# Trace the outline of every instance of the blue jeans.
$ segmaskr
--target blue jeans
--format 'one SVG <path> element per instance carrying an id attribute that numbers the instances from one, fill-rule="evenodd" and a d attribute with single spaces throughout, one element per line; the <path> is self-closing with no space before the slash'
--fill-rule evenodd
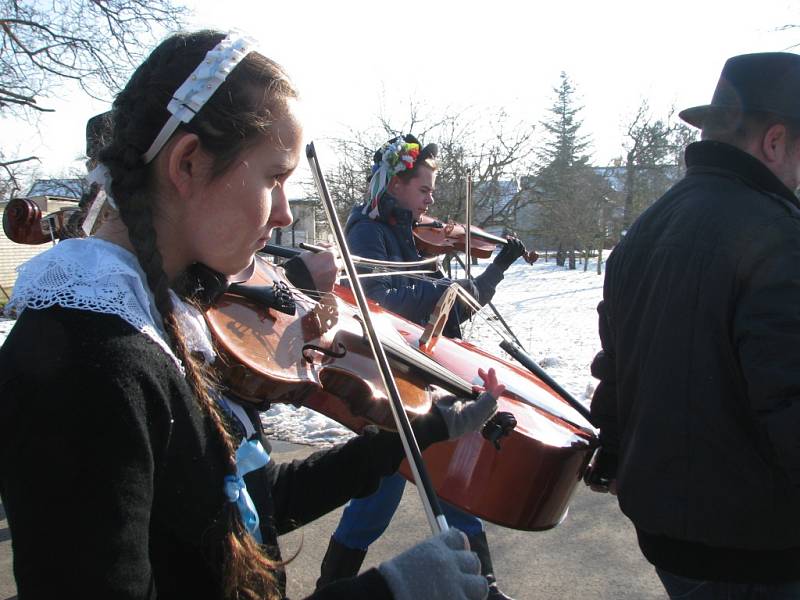
<path id="1" fill-rule="evenodd" d="M 378 490 L 373 494 L 364 498 L 352 499 L 346 506 L 338 526 L 333 535 L 334 539 L 348 548 L 365 550 L 382 535 L 388 526 L 401 500 L 406 482 L 400 473 L 382 479 Z M 483 524 L 479 519 L 442 501 L 442 509 L 449 526 L 457 528 L 470 537 L 483 532 Z"/>
<path id="2" fill-rule="evenodd" d="M 800 599 L 800 581 L 772 584 L 722 582 L 697 580 L 675 575 L 660 569 L 656 568 L 657 573 L 671 600 L 791 600 Z"/>

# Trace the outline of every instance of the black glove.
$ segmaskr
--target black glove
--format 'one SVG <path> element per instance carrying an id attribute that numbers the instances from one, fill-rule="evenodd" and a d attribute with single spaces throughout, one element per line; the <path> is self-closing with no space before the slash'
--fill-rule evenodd
<path id="1" fill-rule="evenodd" d="M 584 475 L 584 483 L 596 491 L 609 491 L 612 483 L 616 478 L 618 463 L 618 456 L 614 453 L 607 451 L 602 447 L 597 450 L 594 456 Z"/>
<path id="2" fill-rule="evenodd" d="M 525 250 L 524 244 L 518 238 L 510 238 L 492 263 L 504 271 L 518 258 L 524 254 Z"/>

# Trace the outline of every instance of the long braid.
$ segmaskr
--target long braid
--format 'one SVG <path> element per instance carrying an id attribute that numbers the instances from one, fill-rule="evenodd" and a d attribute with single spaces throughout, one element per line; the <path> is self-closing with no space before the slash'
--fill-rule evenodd
<path id="1" fill-rule="evenodd" d="M 178 80 L 187 76 L 205 53 L 223 36 L 212 32 L 201 32 L 192 36 L 174 36 L 159 46 L 136 72 L 114 103 L 113 142 L 100 153 L 100 159 L 110 170 L 113 181 L 112 193 L 143 271 L 175 353 L 183 364 L 187 379 L 200 408 L 214 425 L 226 450 L 227 468 L 230 474 L 236 475 L 236 442 L 227 427 L 222 410 L 209 392 L 209 380 L 188 348 L 177 321 L 154 225 L 155 193 L 152 167 L 143 163 L 142 153 L 166 118 L 166 99 Z M 274 572 L 279 565 L 268 558 L 253 537 L 244 527 L 235 503 L 225 502 L 226 533 L 223 542 L 223 557 L 221 590 L 223 598 L 240 598 L 249 600 L 279 598 Z M 231 128 L 231 116 L 236 106 L 224 107 L 215 113 L 213 105 L 200 111 L 193 127 L 216 155 L 217 170 L 221 171 L 241 149 L 247 138 L 264 131 L 271 120 L 268 109 L 244 111 Z M 279 95 L 294 95 L 293 89 L 274 63 L 260 57 L 238 76 L 244 82 L 256 72 L 263 78 L 270 69 L 278 84 L 272 83 L 269 89 Z M 206 140 L 209 134 L 203 130 L 225 131 L 214 123 L 214 119 L 227 123 L 237 141 L 234 145 L 227 139 Z M 237 102 L 235 94 L 223 94 L 228 103 Z M 191 53 L 186 49 L 192 42 L 195 47 Z M 205 112 L 211 113 L 206 119 L 198 118 Z"/>

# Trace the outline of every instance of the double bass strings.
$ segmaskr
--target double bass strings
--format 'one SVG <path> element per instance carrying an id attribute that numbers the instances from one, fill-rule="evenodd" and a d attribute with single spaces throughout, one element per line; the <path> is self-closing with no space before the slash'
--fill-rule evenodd
<path id="1" fill-rule="evenodd" d="M 391 326 L 387 326 L 383 320 L 378 319 L 379 328 L 377 332 L 387 354 L 396 362 L 431 377 L 431 383 L 458 395 L 472 396 L 472 387 L 474 382 L 469 382 L 453 373 L 422 351 L 410 344 Z M 553 416 L 557 417 L 581 429 L 585 427 L 569 412 L 565 412 L 562 402 L 553 403 L 550 398 L 532 397 L 521 389 L 508 388 L 519 400 Z M 333 292 L 320 292 L 316 290 L 304 290 L 300 288 L 289 289 L 298 305 L 311 312 L 327 300 L 335 304 L 339 296 Z M 468 292 L 459 286 L 460 294 L 465 303 L 477 310 L 482 308 Z M 502 337 L 504 332 L 493 325 L 487 317 L 479 312 L 480 318 Z M 308 291 L 319 297 L 320 301 L 306 295 Z M 422 276 L 412 276 L 424 282 L 430 279 Z"/>

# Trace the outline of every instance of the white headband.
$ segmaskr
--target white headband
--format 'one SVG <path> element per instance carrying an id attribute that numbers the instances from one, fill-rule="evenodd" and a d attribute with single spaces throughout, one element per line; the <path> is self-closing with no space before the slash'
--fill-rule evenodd
<path id="1" fill-rule="evenodd" d="M 153 160 L 177 128 L 181 122 L 188 123 L 222 84 L 230 73 L 256 45 L 252 38 L 235 34 L 230 34 L 206 54 L 202 62 L 175 92 L 167 107 L 171 115 L 143 156 L 145 164 Z"/>
<path id="2" fill-rule="evenodd" d="M 115 210 L 117 210 L 117 206 L 111 195 L 111 187 L 112 179 L 109 169 L 104 164 L 100 163 L 86 176 L 89 184 L 95 183 L 99 185 L 101 189 L 100 193 L 104 193 L 105 201 Z M 99 197 L 99 193 L 94 202 L 98 203 Z"/>

